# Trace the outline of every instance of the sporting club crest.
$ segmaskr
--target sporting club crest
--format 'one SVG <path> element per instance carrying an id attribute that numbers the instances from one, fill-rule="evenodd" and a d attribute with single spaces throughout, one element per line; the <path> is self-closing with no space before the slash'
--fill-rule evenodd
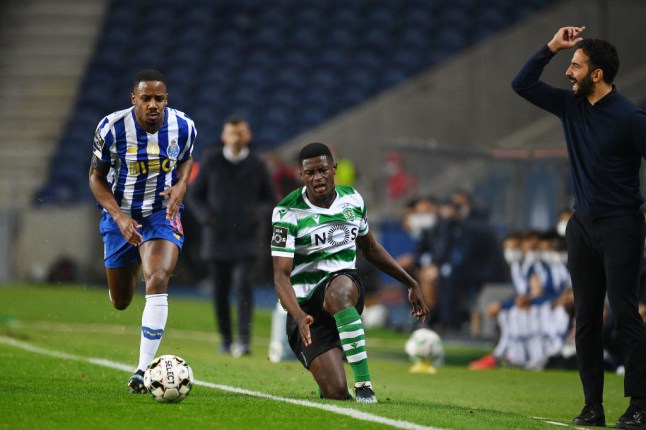
<path id="1" fill-rule="evenodd" d="M 350 204 L 345 204 L 343 207 L 342 212 L 347 221 L 352 222 L 350 221 L 354 221 L 356 217 L 353 209 Z"/>

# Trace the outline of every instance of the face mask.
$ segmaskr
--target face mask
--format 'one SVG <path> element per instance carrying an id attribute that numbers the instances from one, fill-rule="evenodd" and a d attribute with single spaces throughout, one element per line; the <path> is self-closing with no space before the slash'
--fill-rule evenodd
<path id="1" fill-rule="evenodd" d="M 425 229 L 429 229 L 435 226 L 437 219 L 437 215 L 430 213 L 426 214 L 413 214 L 409 216 L 408 222 L 410 226 L 411 231 L 411 235 L 415 238 L 419 238 Z"/>
<path id="2" fill-rule="evenodd" d="M 544 261 L 546 263 L 551 264 L 555 264 L 560 263 L 560 258 L 558 253 L 554 251 L 545 251 L 540 253 L 540 260 Z"/>
<path id="3" fill-rule="evenodd" d="M 509 248 L 504 250 L 504 257 L 507 263 L 510 264 L 520 261 L 522 257 L 522 251 L 519 249 Z"/>
<path id="4" fill-rule="evenodd" d="M 539 251 L 535 250 L 530 250 L 525 253 L 525 261 L 530 264 L 535 262 L 539 260 L 540 255 Z"/>

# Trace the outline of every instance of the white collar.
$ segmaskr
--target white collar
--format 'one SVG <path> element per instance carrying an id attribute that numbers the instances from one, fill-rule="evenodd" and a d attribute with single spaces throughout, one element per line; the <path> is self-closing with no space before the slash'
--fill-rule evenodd
<path id="1" fill-rule="evenodd" d="M 224 146 L 223 149 L 223 154 L 226 159 L 230 162 L 236 164 L 246 159 L 250 152 L 248 147 L 243 148 L 238 155 L 234 155 L 232 151 L 229 146 Z"/>

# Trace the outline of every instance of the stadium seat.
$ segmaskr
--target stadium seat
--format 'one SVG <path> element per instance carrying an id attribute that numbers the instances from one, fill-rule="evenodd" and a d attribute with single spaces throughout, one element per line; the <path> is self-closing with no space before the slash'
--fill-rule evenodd
<path id="1" fill-rule="evenodd" d="M 184 110 L 195 119 L 200 137 L 210 142 L 218 138 L 223 120 L 232 113 L 247 115 L 252 124 L 258 149 L 269 149 L 304 131 L 456 54 L 473 43 L 498 31 L 555 0 L 528 0 L 522 3 L 503 0 L 434 0 L 430 1 L 348 0 L 259 2 L 254 0 L 172 2 L 161 8 L 156 0 L 110 0 L 94 53 L 88 64 L 75 107 L 61 136 L 58 150 L 52 160 L 50 177 L 71 177 L 75 170 L 87 173 L 87 159 L 71 158 L 74 167 L 64 166 L 58 153 L 69 155 L 69 147 L 87 155 L 87 133 L 91 134 L 100 118 L 116 109 L 127 108 L 132 76 L 140 68 L 158 67 L 168 79 L 171 105 Z M 145 15 L 155 25 L 143 26 L 137 16 Z"/>

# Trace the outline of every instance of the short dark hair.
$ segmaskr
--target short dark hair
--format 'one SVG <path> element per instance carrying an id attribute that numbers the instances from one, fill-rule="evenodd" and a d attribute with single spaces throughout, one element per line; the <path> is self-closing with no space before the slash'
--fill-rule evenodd
<path id="1" fill-rule="evenodd" d="M 321 156 L 326 156 L 330 162 L 334 162 L 332 154 L 329 148 L 325 144 L 321 143 L 309 143 L 304 147 L 300 150 L 298 158 L 299 166 L 302 165 L 303 160 L 310 158 Z"/>
<path id="2" fill-rule="evenodd" d="M 145 82 L 156 81 L 164 83 L 166 85 L 165 79 L 162 73 L 157 70 L 153 69 L 145 69 L 147 70 L 142 70 L 137 73 L 134 79 L 133 88 L 137 88 L 140 82 Z"/>
<path id="3" fill-rule="evenodd" d="M 608 42 L 600 39 L 584 39 L 576 44 L 574 48 L 577 49 L 581 49 L 588 56 L 592 71 L 596 69 L 601 69 L 603 72 L 603 80 L 610 85 L 613 81 L 618 71 L 620 62 L 616 48 Z"/>
<path id="4" fill-rule="evenodd" d="M 228 117 L 227 117 L 224 124 L 230 124 L 235 126 L 236 125 L 243 123 L 247 123 L 247 121 L 243 116 L 237 115 L 232 115 Z"/>

